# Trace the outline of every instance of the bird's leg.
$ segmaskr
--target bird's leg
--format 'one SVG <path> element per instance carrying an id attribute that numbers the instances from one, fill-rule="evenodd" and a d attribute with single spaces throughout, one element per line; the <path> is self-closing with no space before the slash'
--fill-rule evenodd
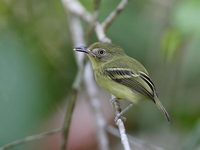
<path id="1" fill-rule="evenodd" d="M 125 114 L 133 105 L 132 102 L 131 104 L 127 104 L 129 105 L 127 106 L 121 111 L 119 115 L 121 116 Z"/>
<path id="2" fill-rule="evenodd" d="M 116 123 L 119 118 L 123 120 L 124 121 L 126 121 L 126 118 L 121 115 L 125 114 L 122 112 L 125 112 L 121 110 L 120 104 L 117 98 L 113 98 L 109 101 L 111 102 L 113 107 L 114 107 L 116 111 L 115 112 L 115 119 L 114 119 Z"/>
<path id="3" fill-rule="evenodd" d="M 122 110 L 121 111 L 120 113 L 116 114 L 115 121 L 118 121 L 116 120 L 120 118 L 123 119 L 123 121 L 126 121 L 126 119 L 123 115 L 133 106 L 132 102 L 131 104 L 127 104 L 129 105 L 127 106 Z"/>

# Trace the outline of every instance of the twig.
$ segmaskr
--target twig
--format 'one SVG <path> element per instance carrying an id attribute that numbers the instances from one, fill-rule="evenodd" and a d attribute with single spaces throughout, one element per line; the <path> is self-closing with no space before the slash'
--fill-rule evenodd
<path id="1" fill-rule="evenodd" d="M 82 82 L 84 69 L 85 64 L 84 63 L 84 55 L 82 54 L 77 54 L 77 53 L 75 54 L 78 67 L 78 72 L 75 80 L 72 87 L 72 97 L 68 100 L 67 105 L 63 127 L 62 135 L 61 150 L 65 150 L 66 148 L 66 144 L 68 140 L 69 129 L 71 121 L 71 118 L 76 100 L 77 94 Z M 80 24 L 80 20 L 75 16 L 69 12 L 67 13 L 69 13 L 68 18 L 69 18 L 68 22 L 69 22 L 70 31 L 74 47 L 82 45 L 85 45 L 85 42 L 83 36 L 83 32 L 81 26 L 78 24 Z"/>
<path id="2" fill-rule="evenodd" d="M 122 9 L 123 11 L 128 2 L 128 0 L 121 0 L 121 1 L 118 5 L 110 14 L 111 15 L 107 15 L 109 16 L 103 21 L 102 26 L 105 32 L 107 30 L 117 17 L 122 11 Z"/>
<path id="3" fill-rule="evenodd" d="M 66 108 L 65 116 L 63 125 L 62 132 L 61 150 L 65 150 L 66 148 L 66 144 L 68 140 L 69 130 L 71 122 L 73 112 L 75 104 L 77 97 L 78 90 L 75 88 L 74 87 L 79 85 L 79 82 L 81 82 L 81 76 L 80 78 L 81 72 L 79 72 L 74 83 L 76 83 L 73 85 L 75 85 L 72 90 L 70 94 L 70 98 L 67 99 Z"/>
<path id="4" fill-rule="evenodd" d="M 144 150 L 164 150 L 164 148 L 148 143 L 147 142 L 140 139 L 139 139 L 127 134 L 127 135 L 132 146 L 136 147 L 137 149 Z M 107 129 L 108 133 L 110 133 L 110 134 L 119 138 L 120 138 L 120 135 L 118 129 L 112 126 L 108 126 Z"/>
<path id="5" fill-rule="evenodd" d="M 85 21 L 90 24 L 93 22 L 93 18 L 91 14 L 88 12 L 87 11 L 82 5 L 79 1 L 75 0 L 62 0 L 63 5 L 65 8 L 67 10 L 75 15 L 79 16 L 79 17 Z"/>
<path id="6" fill-rule="evenodd" d="M 105 119 L 101 111 L 101 107 L 100 100 L 97 98 L 98 90 L 94 80 L 91 79 L 93 79 L 93 75 L 90 64 L 88 62 L 85 68 L 85 83 L 87 91 L 88 94 L 90 98 L 89 97 L 94 113 L 96 122 L 97 130 L 97 136 L 99 143 L 99 149 L 102 150 L 109 150 L 109 146 L 107 134 L 106 129 L 107 124 Z"/>
<path id="7" fill-rule="evenodd" d="M 96 23 L 95 28 L 95 32 L 99 41 L 104 42 L 112 43 L 111 42 L 111 40 L 107 37 L 103 28 L 101 24 L 97 22 Z"/>
<path id="8" fill-rule="evenodd" d="M 0 146 L 0 150 L 7 150 L 13 148 L 22 144 L 29 143 L 27 142 L 32 142 L 40 139 L 54 135 L 61 132 L 63 130 L 60 128 L 56 129 L 54 129 L 50 131 L 44 132 L 39 134 L 28 136 L 22 139 L 17 140 L 7 144 L 1 147 Z"/>
<path id="9" fill-rule="evenodd" d="M 94 2 L 94 16 L 96 22 L 97 20 L 99 15 L 99 11 L 101 0 L 93 0 Z"/>
<path id="10" fill-rule="evenodd" d="M 120 105 L 118 101 L 118 99 L 113 96 L 112 97 L 111 102 L 113 105 L 114 110 L 115 108 L 115 116 L 117 117 L 116 124 L 118 127 L 120 134 L 122 144 L 125 150 L 131 150 L 128 138 L 126 132 L 123 120 L 122 121 L 122 117 L 120 117 L 121 111 Z"/>
<path id="11" fill-rule="evenodd" d="M 126 134 L 126 132 L 124 124 L 122 120 L 123 119 L 118 119 L 116 123 L 118 126 L 120 133 L 121 137 L 121 141 L 123 145 L 125 150 L 131 150 L 128 138 Z"/>

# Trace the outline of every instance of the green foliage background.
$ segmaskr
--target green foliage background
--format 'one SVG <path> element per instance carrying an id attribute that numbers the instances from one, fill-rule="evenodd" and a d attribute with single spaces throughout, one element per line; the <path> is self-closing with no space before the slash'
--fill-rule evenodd
<path id="1" fill-rule="evenodd" d="M 128 129 L 139 135 L 157 135 L 157 139 L 170 130 L 175 133 L 169 136 L 184 142 L 178 147 L 182 149 L 190 149 L 194 150 L 200 148 L 200 134 L 196 135 L 196 131 L 200 130 L 199 120 L 200 112 L 200 95 L 199 91 L 200 87 L 200 49 L 200 21 L 199 17 L 200 11 L 200 0 L 172 0 L 166 1 L 148 0 L 136 0 L 130 1 L 127 7 L 108 31 L 108 35 L 113 42 L 123 47 L 128 54 L 142 62 L 148 69 L 158 88 L 159 95 L 161 100 L 168 109 L 172 117 L 173 121 L 172 125 L 167 125 L 160 116 L 157 110 L 149 103 L 138 106 L 129 112 L 128 121 Z M 63 98 L 69 91 L 76 72 L 76 67 L 72 52 L 71 41 L 69 36 L 67 20 L 65 12 L 60 1 L 52 0 L 9 0 L 1 0 L 0 3 L 0 121 L 0 145 L 33 133 L 33 130 L 39 128 L 41 123 L 53 113 Z M 103 20 L 119 1 L 110 0 L 110 1 L 103 0 L 101 5 L 100 20 Z M 81 2 L 90 10 L 92 9 L 92 4 L 90 0 L 82 0 Z M 168 149 L 173 149 L 174 145 L 168 145 Z M 161 140 L 162 143 L 166 142 Z"/>

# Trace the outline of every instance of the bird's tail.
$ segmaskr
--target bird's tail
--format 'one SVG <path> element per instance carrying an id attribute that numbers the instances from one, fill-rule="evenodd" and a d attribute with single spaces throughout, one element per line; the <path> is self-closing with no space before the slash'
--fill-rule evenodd
<path id="1" fill-rule="evenodd" d="M 165 117 L 169 123 L 171 121 L 170 117 L 168 113 L 160 101 L 157 96 L 155 96 L 154 101 L 159 110 L 165 115 Z"/>

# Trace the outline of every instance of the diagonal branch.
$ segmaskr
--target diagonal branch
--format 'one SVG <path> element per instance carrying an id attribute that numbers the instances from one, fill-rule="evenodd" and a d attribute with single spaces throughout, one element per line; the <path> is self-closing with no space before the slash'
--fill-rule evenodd
<path id="1" fill-rule="evenodd" d="M 56 129 L 55 129 L 45 132 L 43 132 L 39 134 L 28 136 L 22 139 L 17 140 L 7 144 L 1 147 L 0 146 L 0 150 L 7 150 L 23 144 L 37 140 L 39 140 L 43 138 L 45 138 L 59 133 L 63 130 L 60 128 Z"/>
<path id="2" fill-rule="evenodd" d="M 111 43 L 111 39 L 110 39 L 107 37 L 102 25 L 101 24 L 97 22 L 95 26 L 95 32 L 99 41 L 104 42 L 106 42 Z"/>
<path id="3" fill-rule="evenodd" d="M 104 21 L 103 20 L 102 26 L 105 32 L 108 28 L 109 28 L 114 21 L 124 9 L 128 2 L 128 0 L 121 0 L 121 1 L 118 5 L 107 17 Z"/>
<path id="4" fill-rule="evenodd" d="M 129 138 L 129 140 L 131 144 L 131 146 L 133 146 L 138 149 L 143 150 L 163 150 L 165 149 L 156 145 L 151 144 L 146 141 L 144 141 L 135 137 L 131 136 L 132 135 L 127 135 Z M 108 126 L 107 129 L 108 133 L 109 133 L 114 136 L 120 138 L 120 135 L 118 129 L 112 126 Z"/>
<path id="5" fill-rule="evenodd" d="M 79 1 L 75 0 L 61 0 L 65 9 L 77 16 L 78 16 L 86 22 L 90 24 L 91 23 L 93 22 L 93 16 L 88 12 L 87 11 L 82 5 Z"/>

